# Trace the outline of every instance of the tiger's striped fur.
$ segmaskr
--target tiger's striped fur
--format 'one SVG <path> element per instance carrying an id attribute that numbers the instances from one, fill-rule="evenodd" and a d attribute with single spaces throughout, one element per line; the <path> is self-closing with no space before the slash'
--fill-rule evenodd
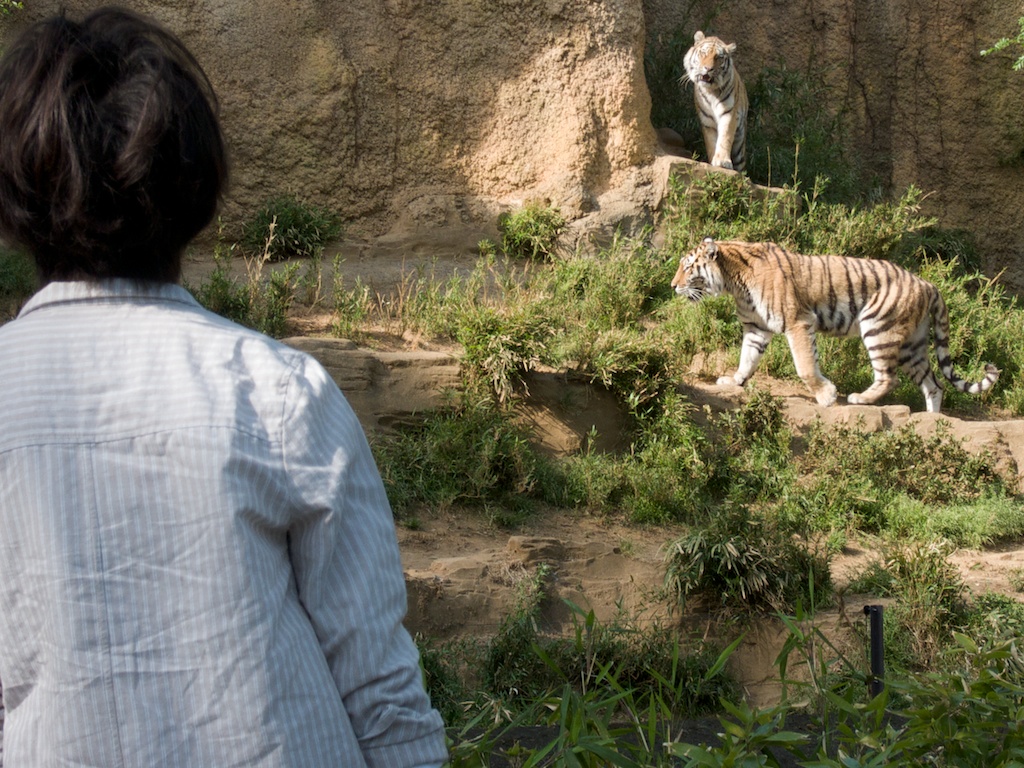
<path id="1" fill-rule="evenodd" d="M 868 351 L 874 375 L 873 384 L 862 393 L 847 396 L 848 404 L 875 404 L 897 384 L 897 369 L 901 369 L 923 390 L 928 412 L 941 411 L 942 389 L 929 360 L 929 330 L 934 326 L 934 345 L 941 374 L 959 391 L 974 394 L 989 390 L 1000 376 L 997 367 L 987 364 L 985 376 L 978 382 L 967 382 L 955 373 L 948 348 L 949 320 L 946 304 L 934 285 L 887 261 L 837 256 L 807 256 L 793 253 L 775 244 L 706 239 L 682 259 L 672 285 L 678 295 L 697 301 L 707 296 L 728 293 L 734 297 L 744 333 L 738 370 L 733 376 L 720 378 L 717 383 L 743 385 L 753 374 L 771 338 L 778 333 L 786 334 L 798 374 L 821 405 L 830 406 L 837 400 L 836 387 L 820 373 L 815 337 L 816 332 L 839 336 L 860 335 Z"/>
<path id="2" fill-rule="evenodd" d="M 746 156 L 746 121 L 748 109 L 747 94 L 742 80 L 734 65 L 732 56 L 736 49 L 736 43 L 726 44 L 718 37 L 704 35 L 700 30 L 694 34 L 694 44 L 684 56 L 685 78 L 693 84 L 695 105 L 701 125 L 708 160 L 712 165 L 739 171 L 745 170 Z"/>

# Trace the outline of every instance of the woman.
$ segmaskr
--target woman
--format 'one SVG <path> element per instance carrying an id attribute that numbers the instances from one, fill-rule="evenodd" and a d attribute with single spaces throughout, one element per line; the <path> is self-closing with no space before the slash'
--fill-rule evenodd
<path id="1" fill-rule="evenodd" d="M 6 765 L 147 766 L 439 766 L 446 758 L 443 728 L 423 689 L 415 645 L 402 625 L 406 596 L 390 509 L 362 430 L 340 391 L 314 359 L 203 310 L 178 283 L 183 248 L 213 217 L 228 173 L 214 95 L 199 65 L 175 37 L 149 21 L 120 9 L 101 9 L 77 23 L 61 16 L 35 24 L 7 49 L 0 65 L 0 235 L 34 255 L 42 287 L 15 320 L 0 328 L 0 680 L 6 712 L 2 749 Z"/>

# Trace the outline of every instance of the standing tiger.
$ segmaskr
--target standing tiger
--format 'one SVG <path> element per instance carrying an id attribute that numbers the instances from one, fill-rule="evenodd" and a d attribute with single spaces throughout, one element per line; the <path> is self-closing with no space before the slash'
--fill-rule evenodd
<path id="1" fill-rule="evenodd" d="M 746 156 L 745 136 L 748 107 L 747 94 L 742 80 L 733 63 L 732 55 L 736 49 L 736 43 L 726 44 L 718 37 L 704 35 L 700 30 L 694 34 L 694 44 L 684 56 L 685 78 L 693 83 L 695 105 L 701 125 L 708 161 L 715 166 L 741 171 L 745 170 Z"/>
<path id="2" fill-rule="evenodd" d="M 942 375 L 959 391 L 974 394 L 989 390 L 1000 376 L 997 367 L 987 364 L 985 376 L 979 382 L 966 382 L 955 373 L 948 349 L 949 321 L 946 304 L 934 285 L 887 261 L 837 256 L 807 256 L 793 253 L 775 244 L 706 239 L 682 259 L 672 283 L 676 293 L 697 302 L 707 296 L 728 293 L 734 297 L 743 334 L 739 366 L 734 376 L 718 378 L 718 384 L 742 385 L 752 376 L 772 336 L 780 332 L 786 335 L 798 374 L 823 407 L 836 403 L 836 387 L 820 373 L 815 332 L 839 336 L 860 335 L 868 351 L 874 375 L 873 384 L 862 393 L 847 396 L 850 404 L 876 403 L 896 385 L 899 367 L 923 390 L 928 412 L 940 412 L 943 389 L 933 372 L 928 355 L 930 327 L 934 324 L 935 350 Z"/>

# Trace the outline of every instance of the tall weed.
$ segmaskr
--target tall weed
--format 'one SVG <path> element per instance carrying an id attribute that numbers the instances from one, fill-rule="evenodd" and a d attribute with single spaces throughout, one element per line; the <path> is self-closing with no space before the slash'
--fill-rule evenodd
<path id="1" fill-rule="evenodd" d="M 290 265 L 264 275 L 264 269 L 269 260 L 268 250 L 256 256 L 246 258 L 246 277 L 241 281 L 231 273 L 232 249 L 218 240 L 214 253 L 214 269 L 207 279 L 196 286 L 184 285 L 204 307 L 229 319 L 273 337 L 281 337 L 286 332 L 289 309 L 294 299 L 298 275 L 298 265 Z M 271 238 L 265 245 L 269 249 L 273 233 L 271 229 Z"/>

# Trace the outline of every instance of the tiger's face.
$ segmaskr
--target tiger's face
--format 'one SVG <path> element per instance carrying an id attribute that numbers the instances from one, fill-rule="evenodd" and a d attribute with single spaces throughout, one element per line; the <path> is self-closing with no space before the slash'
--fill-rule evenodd
<path id="1" fill-rule="evenodd" d="M 736 49 L 736 43 L 726 44 L 720 39 L 716 37 L 705 37 L 700 31 L 695 34 L 695 45 L 688 51 L 684 61 L 687 77 L 695 84 L 703 84 L 717 89 L 724 85 L 730 73 L 732 65 L 732 54 Z"/>
<path id="2" fill-rule="evenodd" d="M 671 284 L 677 295 L 684 297 L 696 302 L 708 296 L 715 295 L 725 290 L 721 271 L 717 263 L 718 248 L 713 239 L 709 237 L 681 259 L 675 276 Z"/>

